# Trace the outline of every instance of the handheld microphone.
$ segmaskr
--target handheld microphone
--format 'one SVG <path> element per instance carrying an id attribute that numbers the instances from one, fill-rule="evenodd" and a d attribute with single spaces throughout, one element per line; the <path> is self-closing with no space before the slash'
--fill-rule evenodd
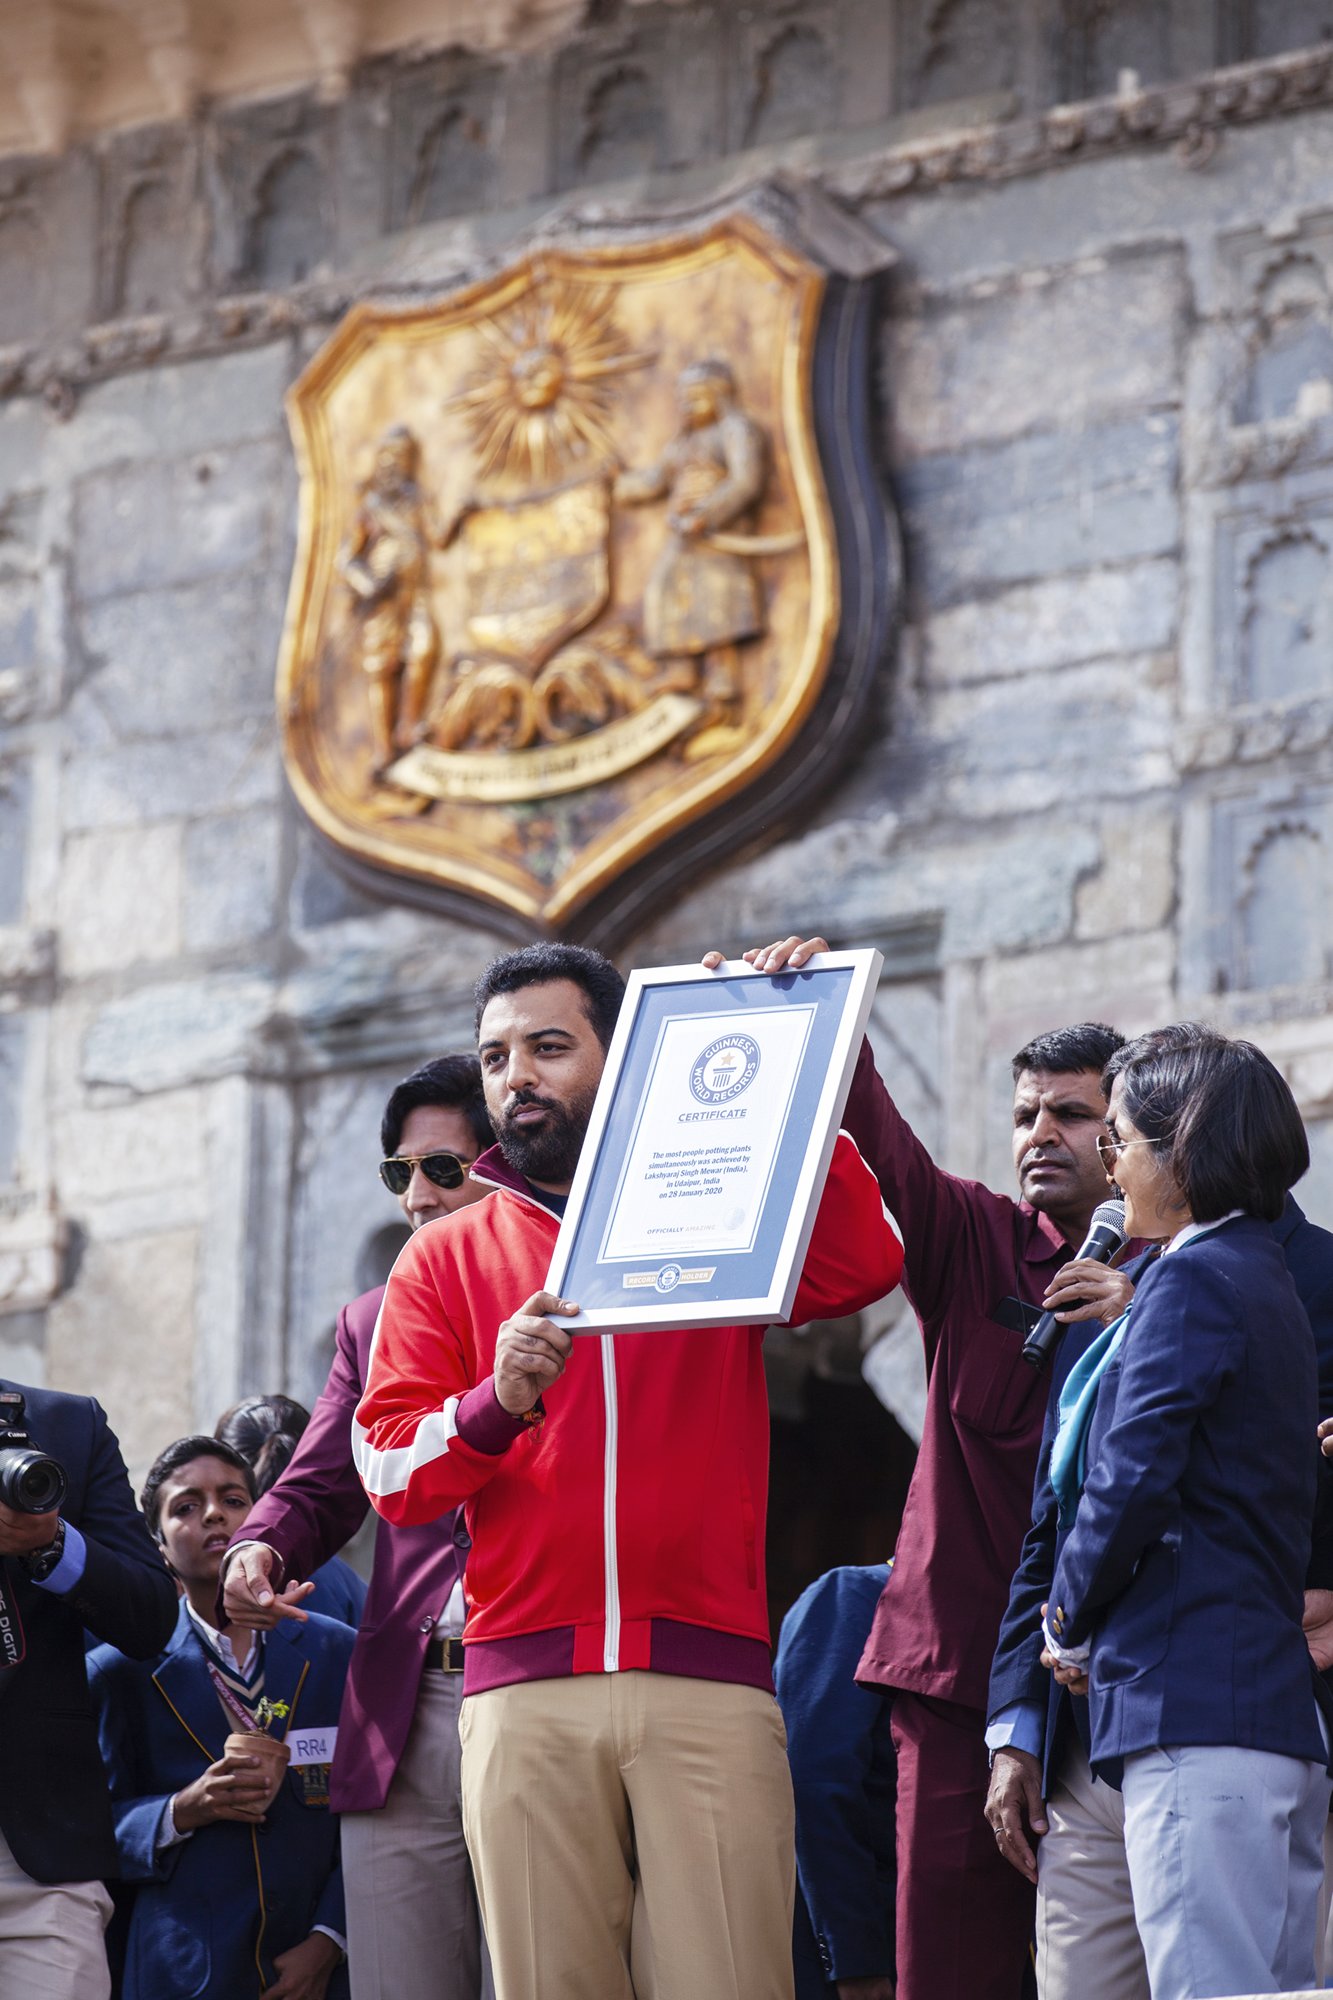
<path id="1" fill-rule="evenodd" d="M 1125 1205 L 1123 1199 L 1108 1199 L 1094 1210 L 1086 1240 L 1077 1253 L 1078 1260 L 1087 1260 L 1107 1264 L 1125 1240 Z M 1036 1369 L 1044 1368 L 1068 1328 L 1049 1311 L 1043 1313 L 1023 1345 L 1022 1358 Z"/>

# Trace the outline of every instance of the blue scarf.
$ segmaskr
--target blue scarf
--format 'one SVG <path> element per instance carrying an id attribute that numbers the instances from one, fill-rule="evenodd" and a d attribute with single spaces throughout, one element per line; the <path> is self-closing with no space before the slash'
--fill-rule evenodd
<path id="1" fill-rule="evenodd" d="M 1049 1475 L 1058 1503 L 1059 1526 L 1064 1530 L 1072 1525 L 1086 1479 L 1088 1433 L 1102 1377 L 1122 1342 L 1133 1303 L 1096 1338 L 1073 1365 L 1059 1396 L 1057 1430 L 1051 1453 Z"/>

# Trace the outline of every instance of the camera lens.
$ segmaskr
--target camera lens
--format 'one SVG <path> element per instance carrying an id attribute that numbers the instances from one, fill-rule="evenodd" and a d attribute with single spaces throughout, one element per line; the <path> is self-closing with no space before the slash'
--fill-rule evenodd
<path id="1" fill-rule="evenodd" d="M 11 1449 L 0 1452 L 0 1501 L 15 1511 L 36 1514 L 54 1511 L 63 1501 L 67 1488 L 65 1474 L 57 1461 L 39 1452 Z"/>

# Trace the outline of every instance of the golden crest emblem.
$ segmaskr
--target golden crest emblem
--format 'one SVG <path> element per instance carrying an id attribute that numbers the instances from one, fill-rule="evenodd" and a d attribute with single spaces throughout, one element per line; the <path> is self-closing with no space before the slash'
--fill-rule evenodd
<path id="1" fill-rule="evenodd" d="M 856 422 L 864 418 L 867 269 L 851 276 L 744 212 L 667 239 L 534 252 L 494 277 L 426 305 L 354 307 L 288 397 L 301 477 L 300 541 L 278 675 L 284 752 L 297 797 L 352 871 L 417 900 L 481 899 L 526 929 L 611 931 L 651 904 L 688 851 L 718 851 L 727 826 L 744 839 L 746 789 L 785 770 L 787 811 L 830 764 L 826 729 L 802 743 L 823 698 L 856 726 L 882 655 L 896 592 L 896 545 Z M 848 617 L 849 553 L 861 609 Z"/>

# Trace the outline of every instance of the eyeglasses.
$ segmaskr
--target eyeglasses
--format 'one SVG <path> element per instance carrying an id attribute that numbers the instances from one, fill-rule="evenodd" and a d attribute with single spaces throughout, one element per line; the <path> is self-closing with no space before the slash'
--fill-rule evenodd
<path id="1" fill-rule="evenodd" d="M 1131 1146 L 1149 1143 L 1146 1139 L 1139 1138 L 1126 1141 L 1106 1135 L 1100 1135 L 1096 1142 L 1097 1149 L 1102 1166 L 1108 1174 L 1113 1174 L 1120 1154 Z"/>
<path id="2" fill-rule="evenodd" d="M 408 1190 L 415 1168 L 419 1167 L 428 1180 L 442 1189 L 455 1189 L 463 1185 L 469 1163 L 448 1152 L 436 1152 L 423 1156 L 395 1156 L 381 1160 L 378 1170 L 382 1182 L 391 1193 L 400 1197 Z"/>

